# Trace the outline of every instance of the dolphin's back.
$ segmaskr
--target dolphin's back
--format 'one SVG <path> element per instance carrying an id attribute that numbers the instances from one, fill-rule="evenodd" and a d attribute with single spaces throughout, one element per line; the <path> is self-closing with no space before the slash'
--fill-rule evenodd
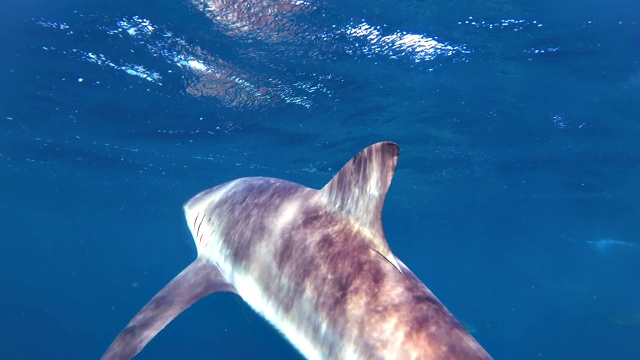
<path id="1" fill-rule="evenodd" d="M 227 277 L 247 302 L 285 334 L 307 358 L 346 359 L 490 359 L 488 355 L 473 338 L 417 277 L 400 262 L 401 271 L 379 253 L 371 248 L 371 233 L 338 211 L 328 209 L 318 192 L 285 181 L 275 186 L 283 191 L 265 198 L 271 204 L 257 203 L 252 207 L 273 211 L 263 218 L 270 219 L 271 226 L 260 221 L 254 222 L 239 218 L 226 217 L 235 232 L 221 225 L 220 232 L 233 234 L 225 245 L 228 259 L 234 264 Z M 246 186 L 247 193 L 253 193 L 267 183 L 274 184 L 278 179 L 253 179 Z M 230 214 L 219 201 L 214 212 Z M 262 234 L 259 241 L 254 234 Z"/>
<path id="2" fill-rule="evenodd" d="M 195 234 L 213 234 L 209 240 L 201 242 L 199 255 L 207 257 L 216 264 L 244 300 L 282 332 L 309 359 L 490 359 L 485 351 L 415 275 L 390 252 L 381 224 L 382 205 L 393 173 L 397 151 L 392 150 L 377 149 L 368 159 L 361 154 L 348 163 L 323 190 L 315 190 L 284 180 L 269 178 L 246 178 L 237 180 L 212 193 L 196 197 L 185 206 L 188 219 L 202 219 Z M 367 201 L 359 202 L 359 197 L 365 197 Z M 349 191 L 357 195 L 341 193 Z"/>

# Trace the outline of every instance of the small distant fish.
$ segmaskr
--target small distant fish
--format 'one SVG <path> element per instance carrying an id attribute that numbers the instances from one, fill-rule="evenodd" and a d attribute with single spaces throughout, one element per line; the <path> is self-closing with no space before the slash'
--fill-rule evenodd
<path id="1" fill-rule="evenodd" d="M 606 318 L 607 321 L 616 325 L 623 327 L 640 328 L 640 314 L 637 314 L 629 316 L 610 316 Z"/>
<path id="2" fill-rule="evenodd" d="M 587 241 L 590 248 L 599 254 L 604 255 L 609 255 L 612 251 L 619 250 L 625 248 L 633 248 L 637 247 L 637 244 L 629 242 L 619 240 L 609 239 L 601 239 L 599 240 Z"/>
<path id="3" fill-rule="evenodd" d="M 464 320 L 459 320 L 460 322 L 467 331 L 468 332 L 471 334 L 477 333 L 477 328 L 471 324 Z"/>

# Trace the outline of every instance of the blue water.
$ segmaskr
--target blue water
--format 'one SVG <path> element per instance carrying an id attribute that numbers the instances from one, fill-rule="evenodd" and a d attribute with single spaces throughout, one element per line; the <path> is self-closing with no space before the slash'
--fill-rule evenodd
<path id="1" fill-rule="evenodd" d="M 196 256 L 180 206 L 199 191 L 234 178 L 260 175 L 282 178 L 319 188 L 353 155 L 374 141 L 391 140 L 401 144 L 401 159 L 384 210 L 385 231 L 392 249 L 438 296 L 496 359 L 640 359 L 640 5 L 629 0 L 507 1 L 237 1 L 238 10 L 219 8 L 203 12 L 189 1 L 36 1 L 2 3 L 0 50 L 0 359 L 97 359 L 127 322 L 152 296 Z M 202 300 L 172 322 L 141 352 L 139 359 L 300 359 L 295 349 L 236 296 L 219 293 Z"/>

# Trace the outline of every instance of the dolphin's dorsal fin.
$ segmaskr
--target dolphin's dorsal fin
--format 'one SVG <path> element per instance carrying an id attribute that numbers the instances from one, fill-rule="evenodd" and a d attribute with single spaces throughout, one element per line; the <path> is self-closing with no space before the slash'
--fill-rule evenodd
<path id="1" fill-rule="evenodd" d="M 384 257 L 401 272 L 400 268 L 387 243 L 382 226 L 382 211 L 386 194 L 389 188 L 396 166 L 399 153 L 399 146 L 392 142 L 380 142 L 367 147 L 353 158 L 335 175 L 333 179 L 320 190 L 323 198 L 336 209 L 355 220 L 364 230 L 369 232 L 371 236 L 370 247 Z"/>

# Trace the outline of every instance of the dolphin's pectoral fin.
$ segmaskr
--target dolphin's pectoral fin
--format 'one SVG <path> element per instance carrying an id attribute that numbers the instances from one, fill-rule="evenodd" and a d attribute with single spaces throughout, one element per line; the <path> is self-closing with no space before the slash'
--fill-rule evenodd
<path id="1" fill-rule="evenodd" d="M 216 266 L 212 264 L 203 258 L 197 258 L 149 301 L 129 323 L 113 342 L 101 359 L 130 359 L 141 351 L 149 341 L 180 313 L 200 299 L 212 293 L 221 291 L 230 292 L 236 292 L 233 286 L 226 281 Z"/>

